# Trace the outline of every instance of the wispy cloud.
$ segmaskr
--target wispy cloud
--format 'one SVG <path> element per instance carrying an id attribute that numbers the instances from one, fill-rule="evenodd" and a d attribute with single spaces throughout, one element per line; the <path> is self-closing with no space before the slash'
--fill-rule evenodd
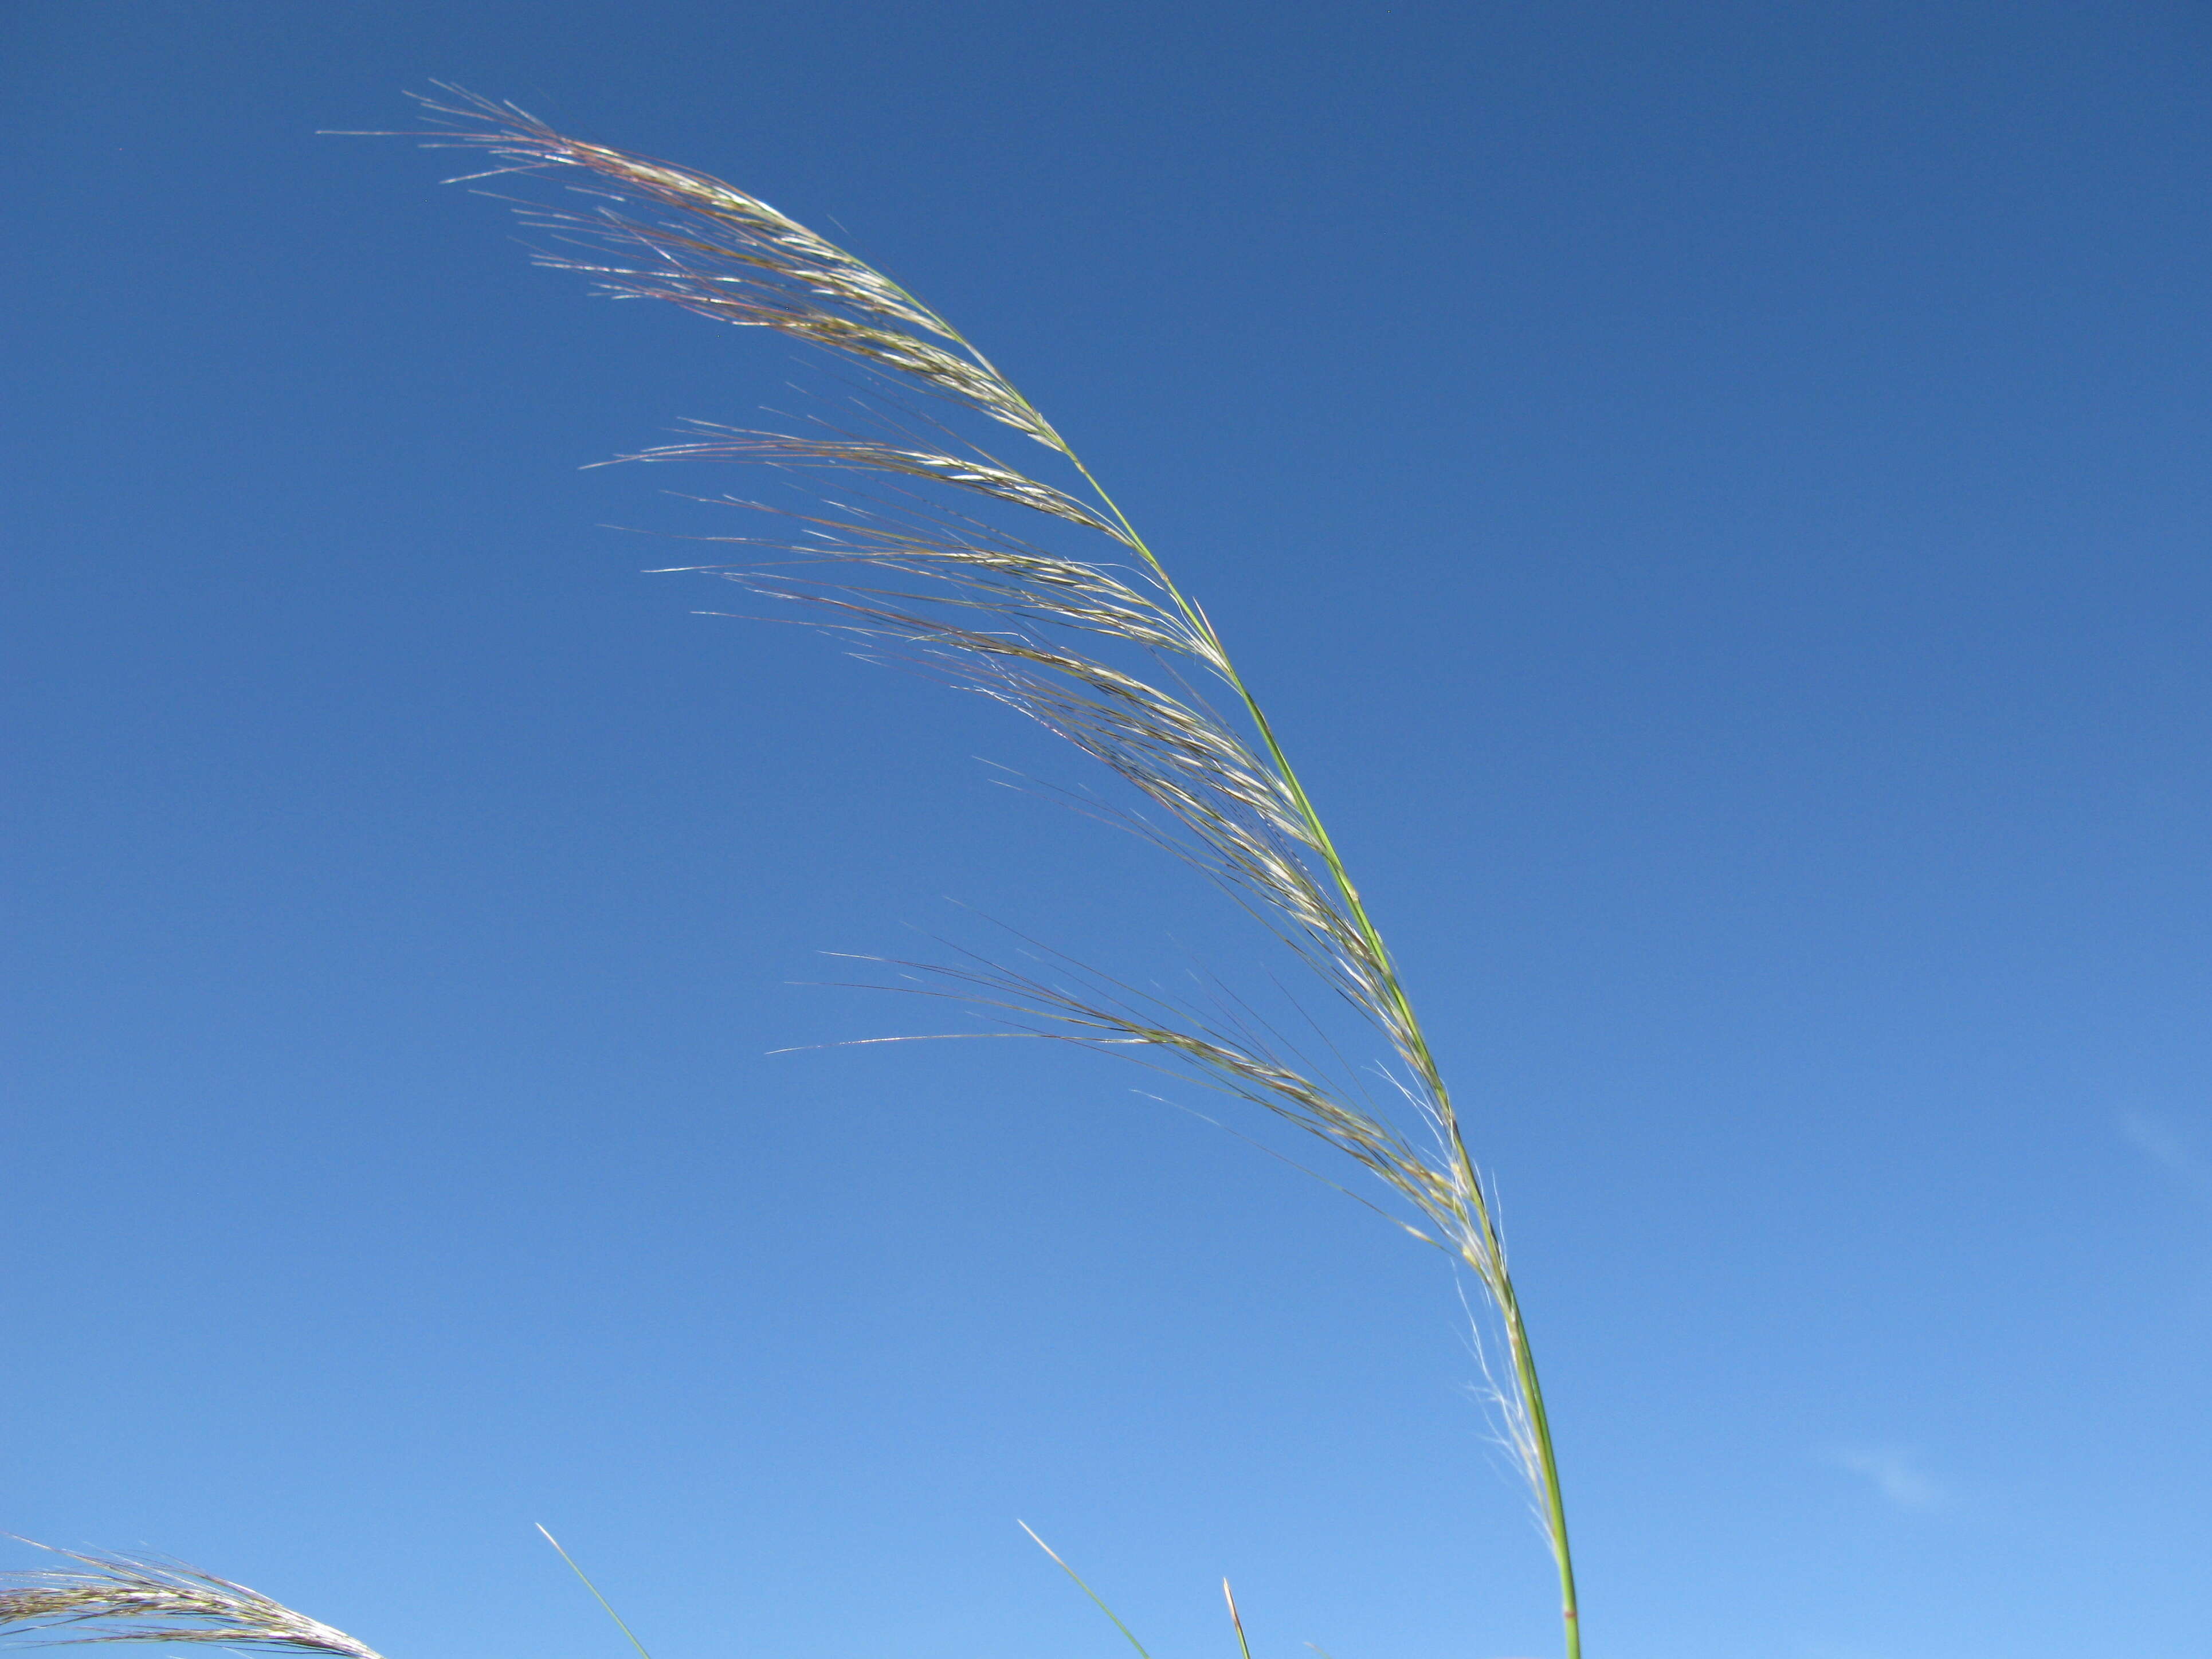
<path id="1" fill-rule="evenodd" d="M 1897 1447 L 1863 1447 L 1841 1449 L 1831 1454 L 1830 1460 L 1835 1466 L 1868 1480 L 1882 1497 L 1900 1509 L 1925 1511 L 1945 1504 L 1949 1495 L 1942 1485 L 1919 1468 L 1910 1453 Z"/>
<path id="2" fill-rule="evenodd" d="M 2212 1200 L 2212 1162 L 2195 1148 L 2187 1134 L 2171 1122 L 2145 1111 L 2130 1110 L 2120 1117 L 2121 1131 L 2129 1142 L 2200 1199 Z"/>

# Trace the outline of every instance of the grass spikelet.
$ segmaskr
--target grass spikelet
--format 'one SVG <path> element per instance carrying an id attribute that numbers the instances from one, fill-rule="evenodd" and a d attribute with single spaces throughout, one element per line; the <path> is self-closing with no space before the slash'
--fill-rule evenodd
<path id="1" fill-rule="evenodd" d="M 366 1644 L 240 1584 L 179 1564 L 87 1554 L 38 1546 L 76 1564 L 75 1567 L 0 1575 L 0 1635 L 9 1645 L 38 1646 L 117 1642 L 211 1644 L 262 1651 L 339 1656 L 341 1659 L 383 1659 Z"/>
<path id="2" fill-rule="evenodd" d="M 471 178 L 527 177 L 570 188 L 518 207 L 524 222 L 551 238 L 538 262 L 588 276 L 616 297 L 662 301 L 727 324 L 770 328 L 845 361 L 861 380 L 837 416 L 788 433 L 695 423 L 686 441 L 639 452 L 630 460 L 756 463 L 836 482 L 841 495 L 796 511 L 747 501 L 751 532 L 701 538 L 746 550 L 738 562 L 698 567 L 884 655 L 1015 709 L 1099 762 L 1137 793 L 1146 811 L 1102 810 L 1206 874 L 1283 942 L 1369 1026 L 1395 1060 L 1397 1110 L 1378 1107 L 1348 1066 L 1316 1066 L 1248 1010 L 1139 992 L 1038 948 L 1015 966 L 963 953 L 953 963 L 885 964 L 909 975 L 905 988 L 975 1002 L 1013 1030 L 1144 1060 L 1266 1109 L 1338 1151 L 1379 1182 L 1407 1231 L 1451 1254 L 1479 1285 L 1503 1340 L 1506 1364 L 1496 1389 L 1500 1430 L 1528 1478 L 1559 1574 L 1568 1659 L 1580 1656 L 1577 1606 L 1560 1478 L 1534 1358 L 1488 1189 L 1427 1038 L 1376 926 L 1267 717 L 1212 624 L 1060 434 L 953 325 L 886 276 L 744 191 L 706 174 L 564 136 L 520 109 L 447 88 L 424 106 L 444 128 L 428 142 L 479 151 L 493 165 Z M 949 416 L 963 408 L 1054 451 L 1065 480 L 1042 479 L 958 436 Z"/>
<path id="3" fill-rule="evenodd" d="M 540 263 L 592 276 L 611 296 L 667 301 L 726 323 L 773 328 L 906 378 L 923 389 L 962 403 L 1054 448 L 1065 447 L 1050 426 L 948 323 L 882 274 L 757 198 L 706 174 L 563 136 L 519 108 L 447 87 L 439 99 L 419 99 L 427 114 L 454 126 L 439 143 L 483 150 L 494 164 L 476 178 L 526 173 L 560 174 L 597 205 L 571 209 L 527 208 L 525 221 L 572 252 L 541 250 Z"/>

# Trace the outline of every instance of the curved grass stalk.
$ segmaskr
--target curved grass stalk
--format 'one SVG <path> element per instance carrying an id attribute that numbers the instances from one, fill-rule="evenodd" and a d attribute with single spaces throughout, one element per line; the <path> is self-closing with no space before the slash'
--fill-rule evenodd
<path id="1" fill-rule="evenodd" d="M 841 357 L 866 376 L 848 429 L 820 418 L 799 434 L 699 425 L 691 439 L 623 458 L 641 461 L 739 460 L 873 480 L 873 492 L 798 514 L 752 502 L 767 534 L 710 538 L 784 556 L 705 568 L 769 599 L 801 605 L 823 625 L 1017 709 L 1104 763 L 1164 816 L 1123 820 L 1206 872 L 1276 933 L 1390 1045 L 1431 1144 L 1418 1147 L 1360 1095 L 1306 1066 L 1255 1021 L 1147 997 L 1091 976 L 1024 973 L 994 963 L 927 969 L 940 992 L 980 1002 L 1031 1033 L 1169 1065 L 1276 1114 L 1361 1164 L 1413 1214 L 1415 1234 L 1455 1256 L 1480 1285 L 1504 1334 L 1509 1376 L 1497 1391 L 1506 1437 L 1528 1480 L 1559 1575 L 1567 1659 L 1580 1659 L 1578 1609 L 1557 1456 L 1529 1340 L 1488 1191 L 1428 1041 L 1379 931 L 1269 720 L 1211 623 L 1065 438 L 954 325 L 889 277 L 752 196 L 708 175 L 564 136 L 517 107 L 449 88 L 424 106 L 446 128 L 430 142 L 481 152 L 491 164 L 470 178 L 550 176 L 573 194 L 518 209 L 545 240 L 538 263 L 590 276 L 611 296 L 663 301 L 731 325 L 769 328 Z M 962 411 L 1017 433 L 1061 457 L 1080 493 L 1040 480 L 955 433 Z M 1104 539 L 1115 562 L 1075 557 L 1031 541 L 983 515 L 1010 507 Z M 1105 659 L 1132 647 L 1164 671 L 1158 682 Z M 1191 689 L 1191 677 L 1224 690 L 1244 730 Z"/>

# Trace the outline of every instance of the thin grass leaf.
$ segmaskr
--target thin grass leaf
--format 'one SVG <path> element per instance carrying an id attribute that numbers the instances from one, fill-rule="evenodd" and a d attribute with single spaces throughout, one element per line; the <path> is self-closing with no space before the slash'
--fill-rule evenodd
<path id="1" fill-rule="evenodd" d="M 1024 1522 L 1018 1521 L 1017 1524 L 1063 1571 L 1114 1625 L 1143 1659 L 1151 1659 L 1149 1653 L 1126 1625 L 1072 1567 Z"/>
<path id="2" fill-rule="evenodd" d="M 1242 1659 L 1251 1659 L 1250 1650 L 1228 1578 L 1224 1577 L 1222 1582 L 1222 1589 L 1239 1646 Z"/>
<path id="3" fill-rule="evenodd" d="M 642 1659 L 650 1659 L 650 1656 L 628 1625 L 575 1561 L 542 1524 L 537 1524 L 537 1528 L 601 1606 Z"/>

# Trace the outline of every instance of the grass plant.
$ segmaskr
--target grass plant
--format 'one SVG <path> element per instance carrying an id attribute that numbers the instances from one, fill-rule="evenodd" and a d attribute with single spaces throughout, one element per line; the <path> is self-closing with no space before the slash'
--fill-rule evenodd
<path id="1" fill-rule="evenodd" d="M 33 1645 L 114 1643 L 206 1644 L 262 1652 L 336 1656 L 337 1659 L 383 1659 L 368 1644 L 244 1586 L 176 1563 L 64 1551 L 36 1546 L 74 1565 L 0 1577 L 0 1630 L 14 1644 Z"/>
<path id="2" fill-rule="evenodd" d="M 830 356 L 846 375 L 845 395 L 790 431 L 695 423 L 683 440 L 623 458 L 641 462 L 748 461 L 816 478 L 821 487 L 797 508 L 750 501 L 745 533 L 706 538 L 744 548 L 738 562 L 697 567 L 886 658 L 1009 707 L 1092 757 L 1133 792 L 1131 806 L 1085 803 L 1203 873 L 1300 959 L 1378 1042 L 1396 1101 L 1386 1110 L 1314 1026 L 1329 1063 L 1314 1064 L 1271 1024 L 1231 997 L 1183 1000 L 1112 977 L 1040 946 L 1010 962 L 957 951 L 952 961 L 896 963 L 907 988 L 976 1004 L 1010 1030 L 1139 1060 L 1267 1111 L 1329 1146 L 1379 1183 L 1382 1209 L 1474 1278 L 1505 1360 L 1491 1391 L 1503 1440 L 1526 1480 L 1557 1570 L 1567 1659 L 1581 1659 L 1578 1608 L 1560 1474 L 1533 1349 L 1486 1181 L 1410 997 L 1373 918 L 1261 705 L 1209 620 L 1058 428 L 951 322 L 888 276 L 757 198 L 708 174 L 565 136 L 519 108 L 447 88 L 422 103 L 438 129 L 429 142 L 478 152 L 487 165 L 465 178 L 566 187 L 518 204 L 542 264 L 586 276 L 613 297 L 665 302 L 724 324 L 773 330 Z M 81 1556 L 75 1570 L 27 1576 L 0 1599 L 0 1627 L 78 1640 L 204 1641 L 377 1658 L 365 1645 L 234 1584 L 182 1569 Z M 1060 476 L 1044 478 L 1000 453 L 1010 434 L 1017 449 Z"/>

